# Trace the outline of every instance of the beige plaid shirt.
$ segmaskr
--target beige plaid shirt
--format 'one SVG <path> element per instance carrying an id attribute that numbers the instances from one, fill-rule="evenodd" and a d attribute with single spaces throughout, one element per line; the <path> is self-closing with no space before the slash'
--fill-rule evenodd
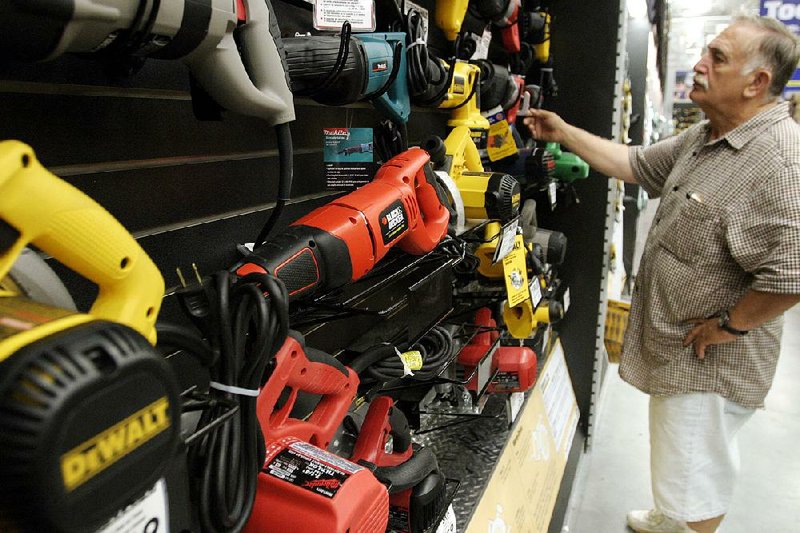
<path id="1" fill-rule="evenodd" d="M 687 320 L 707 317 L 733 306 L 747 290 L 789 294 L 800 294 L 800 127 L 789 117 L 788 104 L 783 103 L 762 112 L 719 139 L 709 142 L 710 126 L 705 121 L 676 136 L 646 148 L 632 147 L 628 153 L 635 176 L 651 197 L 662 197 L 647 239 L 636 282 L 620 368 L 620 377 L 648 394 L 665 395 L 699 391 L 714 392 L 746 407 L 761 407 L 771 385 L 779 354 L 783 317 L 776 318 L 731 343 L 709 346 L 704 361 L 697 358 L 691 346 L 684 348 L 681 342 L 692 326 Z"/>

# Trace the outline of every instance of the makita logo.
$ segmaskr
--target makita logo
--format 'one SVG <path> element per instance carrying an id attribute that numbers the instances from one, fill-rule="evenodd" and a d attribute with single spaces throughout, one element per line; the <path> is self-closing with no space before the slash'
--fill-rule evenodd
<path id="1" fill-rule="evenodd" d="M 341 484 L 339 480 L 335 479 L 322 479 L 316 480 L 306 481 L 302 486 L 309 488 L 316 488 L 318 487 L 327 489 L 332 490 L 338 489 Z"/>
<path id="2" fill-rule="evenodd" d="M 323 130 L 324 134 L 329 135 L 348 135 L 349 133 L 348 129 L 346 128 L 324 128 Z"/>
<path id="3" fill-rule="evenodd" d="M 170 427 L 170 419 L 168 413 L 169 403 L 166 397 L 162 397 L 129 417 L 113 425 L 65 454 L 61 458 L 61 467 L 64 486 L 67 491 L 75 489 Z"/>
<path id="4" fill-rule="evenodd" d="M 383 71 L 388 70 L 388 63 L 384 61 L 385 62 L 379 62 L 373 63 L 372 71 L 375 72 L 379 72 Z"/>
<path id="5" fill-rule="evenodd" d="M 387 230 L 391 230 L 404 223 L 404 215 L 402 207 L 398 206 L 387 213 L 382 222 L 387 228 Z"/>

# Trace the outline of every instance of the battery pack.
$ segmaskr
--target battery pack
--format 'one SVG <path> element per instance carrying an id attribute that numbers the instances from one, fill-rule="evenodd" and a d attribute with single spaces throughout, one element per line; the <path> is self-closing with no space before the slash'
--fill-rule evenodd
<path id="1" fill-rule="evenodd" d="M 368 469 L 293 437 L 288 437 L 268 444 L 265 464 L 258 478 L 257 493 L 252 514 L 244 530 L 248 533 L 318 533 L 323 531 L 334 533 L 382 533 L 386 531 L 389 514 L 389 498 L 387 490 Z"/>

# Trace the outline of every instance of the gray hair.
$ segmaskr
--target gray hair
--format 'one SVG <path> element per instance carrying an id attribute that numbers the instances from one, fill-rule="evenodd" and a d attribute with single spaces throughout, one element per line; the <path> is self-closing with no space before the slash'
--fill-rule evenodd
<path id="1" fill-rule="evenodd" d="M 784 88 L 800 63 L 800 45 L 797 38 L 782 22 L 770 17 L 763 17 L 752 15 L 741 15 L 734 18 L 734 23 L 743 23 L 751 25 L 762 31 L 764 37 L 758 40 L 752 50 L 747 50 L 749 59 L 745 68 L 745 73 L 751 72 L 757 68 L 764 67 L 772 73 L 772 80 L 767 93 L 773 97 L 779 97 L 782 93 Z"/>

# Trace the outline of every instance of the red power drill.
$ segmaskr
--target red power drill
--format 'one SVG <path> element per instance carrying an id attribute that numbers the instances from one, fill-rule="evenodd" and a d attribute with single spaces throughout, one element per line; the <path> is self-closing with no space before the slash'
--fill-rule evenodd
<path id="1" fill-rule="evenodd" d="M 352 454 L 351 460 L 361 463 L 366 462 L 376 465 L 375 476 L 382 481 L 389 484 L 389 513 L 388 530 L 398 533 L 422 533 L 430 529 L 444 512 L 447 503 L 445 479 L 440 470 L 435 456 L 430 449 L 412 443 L 409 425 L 403 413 L 394 406 L 394 402 L 390 397 L 380 396 L 371 401 Z"/>
<path id="2" fill-rule="evenodd" d="M 359 381 L 355 373 L 324 352 L 303 347 L 301 335 L 292 333 L 276 355 L 274 368 L 257 401 L 257 414 L 266 445 L 266 459 L 259 480 L 253 511 L 244 531 L 253 533 L 278 532 L 307 533 L 334 532 L 385 533 L 390 506 L 387 489 L 368 469 L 325 451 L 355 397 Z M 300 392 L 322 396 L 309 417 L 303 420 L 291 416 Z"/>
<path id="3" fill-rule="evenodd" d="M 394 245 L 411 254 L 420 255 L 432 251 L 446 234 L 449 218 L 446 199 L 430 166 L 428 153 L 419 148 L 412 148 L 391 159 L 381 167 L 372 182 L 310 213 L 296 221 L 283 232 L 255 249 L 253 253 L 233 268 L 240 277 L 253 272 L 269 272 L 284 281 L 290 297 L 294 299 L 309 296 L 321 290 L 339 287 L 364 276 Z"/>

